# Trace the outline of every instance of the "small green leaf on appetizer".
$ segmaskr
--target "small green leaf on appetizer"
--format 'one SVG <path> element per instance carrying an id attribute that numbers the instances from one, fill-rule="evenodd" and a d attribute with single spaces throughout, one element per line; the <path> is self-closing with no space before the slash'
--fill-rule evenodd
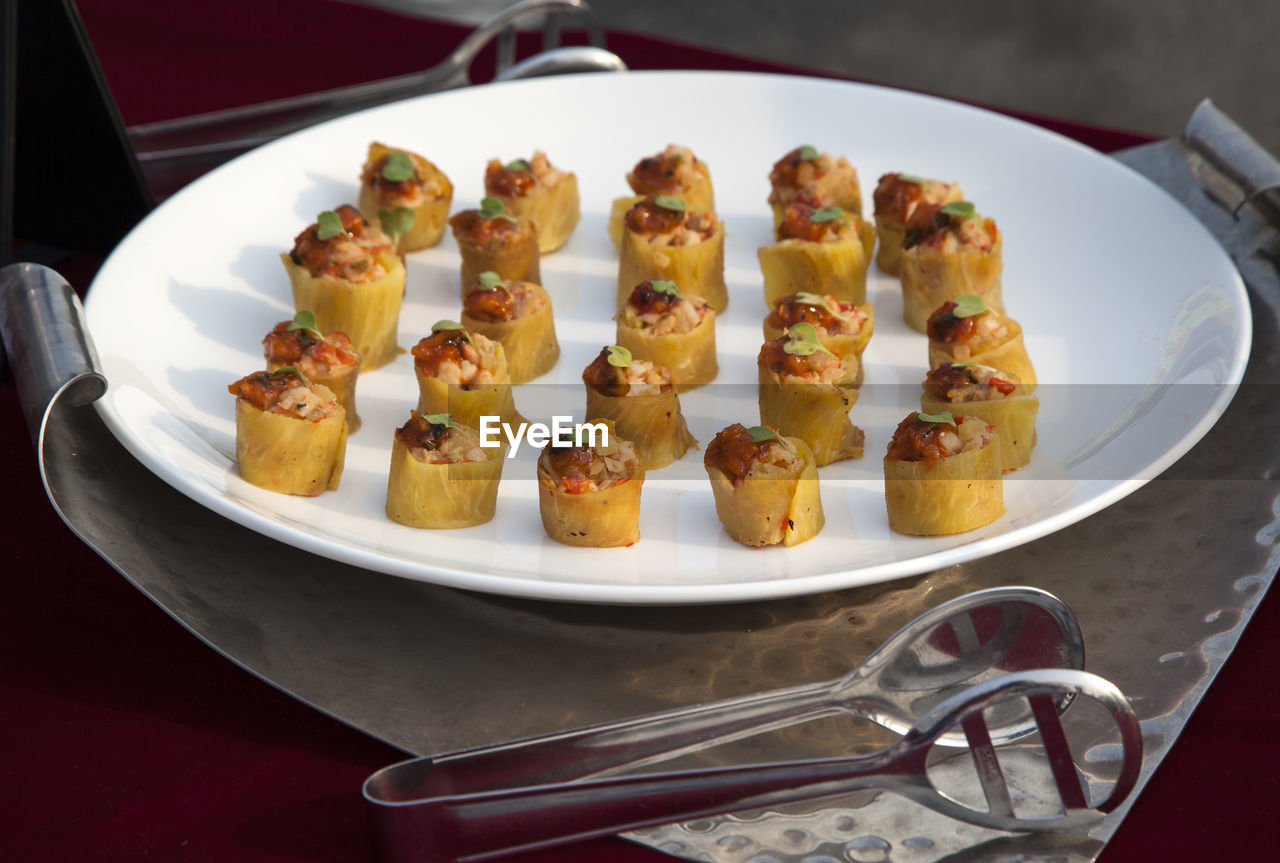
<path id="1" fill-rule="evenodd" d="M 503 169 L 508 172 L 519 171 L 531 172 L 531 165 L 526 159 L 516 159 L 508 163 Z"/>
<path id="2" fill-rule="evenodd" d="M 684 163 L 685 159 L 682 153 L 676 152 L 669 157 L 668 161 L 675 163 L 680 164 Z"/>
<path id="3" fill-rule="evenodd" d="M 655 279 L 650 281 L 650 285 L 653 290 L 663 295 L 675 298 L 680 298 L 681 294 L 675 281 L 660 279 Z"/>
<path id="4" fill-rule="evenodd" d="M 384 208 L 378 208 L 377 214 L 380 225 L 384 232 L 388 234 L 395 245 L 400 239 L 412 229 L 415 221 L 415 215 L 412 209 L 401 206 L 394 209 Z"/>
<path id="5" fill-rule="evenodd" d="M 621 368 L 629 368 L 632 361 L 632 354 L 627 348 L 617 345 L 613 345 L 606 348 L 607 354 L 607 360 L 610 365 Z"/>
<path id="6" fill-rule="evenodd" d="M 415 168 L 411 159 L 405 152 L 393 151 L 387 154 L 381 173 L 382 178 L 392 182 L 401 182 L 414 178 L 416 174 Z"/>
<path id="7" fill-rule="evenodd" d="M 922 412 L 917 414 L 917 419 L 922 422 L 948 424 L 955 428 L 956 424 L 953 415 L 949 412 L 943 412 L 936 414 L 927 414 Z"/>
<path id="8" fill-rule="evenodd" d="M 774 428 L 767 426 L 754 426 L 747 429 L 754 443 L 759 443 L 765 441 L 775 441 L 789 449 L 793 449 L 792 444 L 784 437 L 779 434 Z"/>
<path id="9" fill-rule="evenodd" d="M 503 279 L 496 271 L 488 270 L 477 275 L 476 284 L 481 290 L 489 291 L 502 287 Z"/>
<path id="10" fill-rule="evenodd" d="M 502 201 L 496 197 L 492 196 L 487 196 L 482 199 L 479 211 L 481 217 L 487 219 L 492 219 L 503 218 L 516 223 L 516 218 L 508 214 Z"/>
<path id="11" fill-rule="evenodd" d="M 846 221 L 846 216 L 844 211 L 838 207 L 828 207 L 816 210 L 810 215 L 810 221 L 814 223 L 820 223 L 837 220 L 842 222 Z"/>
<path id="12" fill-rule="evenodd" d="M 293 366 L 283 366 L 271 372 L 272 376 L 290 375 L 294 375 L 301 379 L 304 384 L 309 385 L 310 383 L 301 370 Z"/>
<path id="13" fill-rule="evenodd" d="M 797 148 L 797 154 L 799 159 L 806 161 L 810 161 L 819 158 L 819 152 L 815 147 L 806 144 Z"/>
<path id="14" fill-rule="evenodd" d="M 444 426 L 448 428 L 456 428 L 456 424 L 452 421 L 450 413 L 440 413 L 436 414 L 428 414 L 422 415 L 423 421 L 430 425 L 440 426 Z"/>
<path id="15" fill-rule="evenodd" d="M 834 353 L 821 344 L 816 329 L 811 323 L 802 321 L 791 326 L 787 334 L 787 341 L 783 348 L 785 352 L 792 355 L 807 356 L 819 351 L 834 357 Z"/>
<path id="16" fill-rule="evenodd" d="M 348 233 L 343 226 L 340 218 L 336 212 L 327 210 L 320 213 L 317 217 L 317 239 L 324 241 L 334 237 Z"/>
<path id="17" fill-rule="evenodd" d="M 798 292 L 795 296 L 796 301 L 802 304 L 809 305 L 821 308 L 838 317 L 844 317 L 840 309 L 832 306 L 828 299 L 824 296 L 809 292 Z"/>
<path id="18" fill-rule="evenodd" d="M 317 339 L 323 340 L 323 335 L 318 329 L 314 313 L 310 310 L 303 309 L 296 312 L 292 322 L 287 326 L 286 331 L 292 331 L 301 330 L 309 332 L 314 335 Z"/>
<path id="19" fill-rule="evenodd" d="M 963 295 L 955 300 L 956 305 L 952 312 L 955 317 L 961 318 L 965 318 L 989 311 L 989 308 L 981 297 L 974 295 Z"/>
<path id="20" fill-rule="evenodd" d="M 682 198 L 664 195 L 659 195 L 654 198 L 654 203 L 663 208 L 679 212 L 686 212 L 686 203 Z"/>
<path id="21" fill-rule="evenodd" d="M 943 213 L 964 220 L 974 217 L 976 212 L 975 205 L 969 201 L 953 201 L 942 206 L 941 211 Z"/>
<path id="22" fill-rule="evenodd" d="M 441 319 L 431 326 L 431 331 L 433 334 L 452 330 L 457 330 L 461 332 L 466 341 L 474 343 L 470 333 L 462 324 L 446 319 Z"/>
<path id="23" fill-rule="evenodd" d="M 923 185 L 927 182 L 925 179 L 916 175 L 905 173 L 898 173 L 897 178 L 901 181 L 919 185 Z"/>

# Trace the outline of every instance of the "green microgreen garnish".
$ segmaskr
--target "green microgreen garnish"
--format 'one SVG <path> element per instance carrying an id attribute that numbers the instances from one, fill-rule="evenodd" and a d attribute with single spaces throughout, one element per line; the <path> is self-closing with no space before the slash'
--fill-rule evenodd
<path id="1" fill-rule="evenodd" d="M 832 351 L 821 344 L 816 329 L 811 323 L 802 321 L 793 325 L 787 332 L 787 341 L 783 349 L 787 354 L 802 356 L 808 356 L 816 352 L 821 351 L 833 357 L 836 356 Z"/>
<path id="2" fill-rule="evenodd" d="M 684 163 L 685 159 L 683 154 L 679 152 L 676 152 L 669 157 L 668 161 L 675 163 L 680 164 Z"/>
<path id="3" fill-rule="evenodd" d="M 682 198 L 664 195 L 658 195 L 653 199 L 656 205 L 669 210 L 680 212 L 686 212 L 686 203 Z"/>
<path id="4" fill-rule="evenodd" d="M 401 206 L 394 209 L 384 208 L 378 208 L 377 214 L 380 225 L 384 232 L 388 234 L 395 245 L 400 239 L 412 229 L 415 221 L 415 215 L 412 209 Z"/>
<path id="5" fill-rule="evenodd" d="M 768 426 L 753 426 L 748 429 L 749 435 L 754 443 L 759 443 L 767 441 L 776 441 L 784 447 L 790 450 L 794 450 L 793 445 L 776 430 Z"/>
<path id="6" fill-rule="evenodd" d="M 516 159 L 508 163 L 504 168 L 504 170 L 509 172 L 514 171 L 520 171 L 531 172 L 531 165 L 526 159 Z"/>
<path id="7" fill-rule="evenodd" d="M 445 319 L 441 319 L 432 325 L 431 330 L 433 334 L 446 331 L 457 330 L 461 332 L 466 341 L 475 344 L 469 331 L 460 323 Z"/>
<path id="8" fill-rule="evenodd" d="M 388 153 L 380 175 L 385 179 L 392 182 L 401 182 L 414 178 L 417 173 L 410 157 L 405 152 L 393 151 Z"/>
<path id="9" fill-rule="evenodd" d="M 503 284 L 503 278 L 495 271 L 489 270 L 481 273 L 477 276 L 476 284 L 481 290 L 490 291 L 501 288 Z"/>
<path id="10" fill-rule="evenodd" d="M 318 330 L 317 323 L 313 311 L 304 309 L 297 311 L 291 323 L 287 326 L 286 331 L 294 331 L 301 330 L 309 332 L 315 336 L 318 340 L 323 340 L 323 334 Z"/>
<path id="11" fill-rule="evenodd" d="M 797 150 L 798 158 L 805 161 L 809 161 L 817 159 L 820 155 L 818 150 L 814 147 L 808 144 L 800 146 Z"/>
<path id="12" fill-rule="evenodd" d="M 955 317 L 961 318 L 965 318 L 989 311 L 989 308 L 981 297 L 974 295 L 963 295 L 954 301 L 956 305 L 952 312 Z"/>
<path id="13" fill-rule="evenodd" d="M 309 381 L 302 371 L 293 366 L 283 366 L 271 372 L 272 376 L 287 375 L 295 375 L 302 380 L 303 384 L 310 385 Z"/>
<path id="14" fill-rule="evenodd" d="M 814 306 L 821 308 L 836 317 L 842 320 L 848 320 L 848 315 L 841 310 L 838 305 L 834 305 L 824 296 L 809 292 L 798 292 L 795 296 L 796 301 L 802 304 Z"/>
<path id="15" fill-rule="evenodd" d="M 448 428 L 457 428 L 456 424 L 452 421 L 450 413 L 440 413 L 436 414 L 429 414 L 421 415 L 422 420 L 428 424 L 435 426 L 444 426 Z"/>
<path id="16" fill-rule="evenodd" d="M 681 294 L 675 281 L 659 279 L 650 280 L 650 287 L 655 291 L 666 296 L 676 298 L 680 298 Z"/>
<path id="17" fill-rule="evenodd" d="M 487 219 L 492 219 L 503 218 L 516 223 L 516 218 L 508 214 L 502 201 L 496 197 L 492 196 L 487 196 L 482 199 L 479 211 L 481 217 Z"/>
<path id="18" fill-rule="evenodd" d="M 922 422 L 948 424 L 956 428 L 956 424 L 953 415 L 949 412 L 943 412 L 936 414 L 928 414 L 921 412 L 917 414 L 917 419 Z"/>
<path id="19" fill-rule="evenodd" d="M 610 365 L 621 368 L 629 368 L 632 361 L 632 353 L 626 348 L 618 345 L 606 346 L 607 357 L 607 361 Z"/>
<path id="20" fill-rule="evenodd" d="M 828 207 L 823 209 L 815 210 L 810 216 L 810 221 L 814 223 L 821 223 L 835 220 L 846 221 L 846 214 L 840 207 Z"/>
<path id="21" fill-rule="evenodd" d="M 326 210 L 317 215 L 317 239 L 324 241 L 334 237 L 348 233 L 343 226 L 340 218 L 335 211 Z"/>
<path id="22" fill-rule="evenodd" d="M 942 213 L 964 220 L 975 217 L 976 212 L 975 205 L 969 201 L 953 201 L 942 206 L 941 211 Z"/>
<path id="23" fill-rule="evenodd" d="M 916 175 L 905 173 L 898 173 L 897 178 L 901 181 L 919 185 L 923 185 L 927 182 L 925 179 Z"/>

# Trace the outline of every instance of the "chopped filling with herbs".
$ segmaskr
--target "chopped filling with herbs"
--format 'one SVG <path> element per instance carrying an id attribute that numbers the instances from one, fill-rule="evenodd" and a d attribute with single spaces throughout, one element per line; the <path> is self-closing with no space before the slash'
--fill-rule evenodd
<path id="1" fill-rule="evenodd" d="M 290 257 L 294 263 L 307 269 L 313 277 L 329 277 L 360 283 L 372 281 L 385 275 L 387 271 L 379 257 L 392 249 L 392 239 L 376 225 L 365 220 L 355 208 L 349 205 L 343 205 L 329 213 L 321 214 L 321 219 L 297 235 Z M 337 230 L 331 234 L 322 229 L 321 221 L 333 224 Z"/>

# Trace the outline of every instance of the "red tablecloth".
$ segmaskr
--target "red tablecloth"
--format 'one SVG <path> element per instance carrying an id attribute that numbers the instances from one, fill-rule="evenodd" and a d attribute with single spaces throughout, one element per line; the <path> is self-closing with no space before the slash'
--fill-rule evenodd
<path id="1" fill-rule="evenodd" d="M 3 483 L 5 601 L 0 606 L 0 733 L 10 746 L 0 776 L 0 859 L 20 861 L 233 860 L 242 863 L 373 860 L 359 787 L 368 773 L 399 758 L 397 751 L 303 706 L 222 659 L 154 606 L 66 530 L 46 500 L 11 382 L 0 388 L 0 473 Z M 142 0 L 80 0 L 82 12 L 127 123 L 137 123 L 419 70 L 439 58 L 461 38 L 464 30 L 324 0 L 223 0 L 216 4 L 157 4 Z M 1280 707 L 1271 682 L 1280 648 L 1280 601 L 1274 595 L 1265 602 L 1217 682 L 1104 854 L 1105 862 L 1197 858 L 1264 859 L 1274 847 L 1269 820 L 1280 782 L 1276 778 Z M 634 68 L 703 68 L 790 71 L 777 66 L 627 34 L 610 34 L 610 46 Z M 529 863 L 612 861 L 650 863 L 671 859 L 620 840 L 608 839 L 517 859 Z M 1027 117 L 1106 151 L 1139 142 L 1140 137 L 1033 117 Z M 82 288 L 92 265 L 66 273 Z"/>

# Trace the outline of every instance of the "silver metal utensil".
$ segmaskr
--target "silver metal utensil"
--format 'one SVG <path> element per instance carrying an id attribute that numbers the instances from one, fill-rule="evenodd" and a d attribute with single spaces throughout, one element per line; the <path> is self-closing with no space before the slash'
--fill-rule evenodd
<path id="1" fill-rule="evenodd" d="M 1004 675 L 972 686 L 944 700 L 917 721 L 899 741 L 871 756 L 830 758 L 589 779 L 567 782 L 532 777 L 484 790 L 442 790 L 446 782 L 428 780 L 436 765 L 426 758 L 391 766 L 371 776 L 364 786 L 383 860 L 388 863 L 478 861 L 653 825 L 875 789 L 890 791 L 952 818 L 994 829 L 1026 832 L 1067 829 L 1090 825 L 1120 804 L 1136 784 L 1142 760 L 1142 738 L 1137 718 L 1124 695 L 1104 679 L 1076 669 L 1043 669 Z M 984 712 L 1001 712 L 1006 702 L 1029 703 L 1041 736 L 1061 805 L 1057 813 L 1019 813 L 998 760 Z M 1109 712 L 1118 729 L 1123 756 L 1122 767 L 1108 797 L 1094 804 L 1086 797 L 1061 725 L 1057 705 L 1079 695 L 1095 700 Z M 936 743 L 957 728 L 964 729 L 987 808 L 974 808 L 939 790 L 929 778 L 929 756 Z"/>
<path id="2" fill-rule="evenodd" d="M 419 794 L 484 790 L 520 782 L 566 781 L 658 762 L 727 742 L 830 715 L 848 714 L 866 717 L 902 735 L 937 704 L 961 689 L 1007 673 L 1040 668 L 1083 669 L 1085 656 L 1082 634 L 1070 608 L 1048 592 L 1028 587 L 1001 587 L 972 592 L 925 612 L 893 635 L 858 667 L 834 680 L 732 698 L 581 729 L 423 759 L 432 768 L 424 772 Z M 994 742 L 1007 742 L 1035 730 L 1035 718 L 1025 704 L 1005 700 L 987 714 Z M 963 747 L 967 741 L 964 732 L 945 729 L 939 743 Z M 1058 709 L 1064 709 L 1071 694 L 1065 693 Z"/>

